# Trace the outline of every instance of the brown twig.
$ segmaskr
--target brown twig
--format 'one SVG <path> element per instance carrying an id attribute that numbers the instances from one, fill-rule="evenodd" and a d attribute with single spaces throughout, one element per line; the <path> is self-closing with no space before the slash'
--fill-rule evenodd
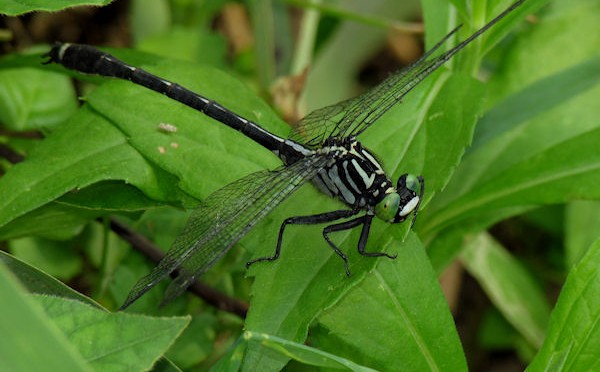
<path id="1" fill-rule="evenodd" d="M 24 160 L 24 156 L 18 153 L 8 146 L 4 144 L 0 143 L 0 157 L 7 159 L 10 163 L 15 164 Z"/>
<path id="2" fill-rule="evenodd" d="M 0 129 L 0 135 L 3 136 L 15 138 L 36 139 L 40 139 L 44 138 L 44 135 L 39 131 L 34 130 L 28 131 L 12 131 L 1 128 Z"/>

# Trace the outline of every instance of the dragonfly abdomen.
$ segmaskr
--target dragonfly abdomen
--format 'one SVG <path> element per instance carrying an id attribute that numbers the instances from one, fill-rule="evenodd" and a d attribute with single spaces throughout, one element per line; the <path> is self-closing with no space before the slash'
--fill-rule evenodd
<path id="1" fill-rule="evenodd" d="M 224 107 L 217 102 L 192 91 L 178 84 L 157 76 L 141 68 L 132 66 L 107 53 L 87 45 L 64 43 L 56 43 L 52 49 L 45 56 L 50 59 L 45 63 L 55 62 L 73 70 L 88 74 L 97 74 L 103 76 L 125 79 L 161 94 L 203 113 L 209 117 L 242 133 L 262 146 L 272 151 L 283 159 L 286 164 L 290 164 L 309 154 L 311 150 L 291 140 L 285 140 L 263 128 L 252 121 L 245 118 Z"/>

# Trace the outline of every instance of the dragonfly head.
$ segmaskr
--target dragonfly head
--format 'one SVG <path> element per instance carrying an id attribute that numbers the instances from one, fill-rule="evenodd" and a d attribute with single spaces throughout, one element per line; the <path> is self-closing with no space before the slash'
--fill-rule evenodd
<path id="1" fill-rule="evenodd" d="M 396 190 L 388 193 L 375 207 L 375 213 L 379 218 L 392 223 L 398 223 L 404 221 L 412 212 L 414 216 L 411 227 L 415 220 L 424 192 L 424 181 L 422 177 L 409 174 L 404 174 L 398 180 Z"/>

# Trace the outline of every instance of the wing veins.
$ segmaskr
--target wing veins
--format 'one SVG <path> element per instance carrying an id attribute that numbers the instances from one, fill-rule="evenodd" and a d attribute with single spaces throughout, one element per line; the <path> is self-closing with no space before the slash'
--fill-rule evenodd
<path id="1" fill-rule="evenodd" d="M 274 208 L 299 187 L 314 176 L 326 163 L 327 159 L 321 156 L 311 156 L 289 166 L 283 166 L 273 171 L 262 171 L 251 174 L 225 186 L 212 194 L 194 210 L 183 231 L 176 239 L 166 255 L 151 273 L 139 280 L 130 292 L 121 309 L 124 309 L 173 272 L 179 269 L 178 277 L 170 284 L 165 294 L 163 302 L 167 302 L 181 294 L 196 278 L 207 270 L 245 234 Z"/>

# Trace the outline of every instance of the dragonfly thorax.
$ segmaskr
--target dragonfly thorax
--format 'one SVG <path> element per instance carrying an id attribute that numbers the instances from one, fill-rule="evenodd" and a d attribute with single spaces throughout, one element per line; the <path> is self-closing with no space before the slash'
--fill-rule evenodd
<path id="1" fill-rule="evenodd" d="M 361 208 L 373 212 L 375 205 L 381 201 L 387 194 L 395 192 L 395 188 L 374 156 L 354 138 L 339 140 L 331 137 L 322 148 L 316 151 L 331 158 L 330 162 L 318 174 L 312 181 L 321 191 L 333 197 L 337 197 L 349 206 Z"/>
<path id="2" fill-rule="evenodd" d="M 326 154 L 332 159 L 330 163 L 318 172 L 313 182 L 321 191 L 333 197 L 338 198 L 351 207 L 363 209 L 379 218 L 391 223 L 403 222 L 411 213 L 417 209 L 420 201 L 419 189 L 420 183 L 418 177 L 406 174 L 400 177 L 395 187 L 373 154 L 354 138 L 342 139 L 330 138 L 321 149 L 315 153 Z"/>

